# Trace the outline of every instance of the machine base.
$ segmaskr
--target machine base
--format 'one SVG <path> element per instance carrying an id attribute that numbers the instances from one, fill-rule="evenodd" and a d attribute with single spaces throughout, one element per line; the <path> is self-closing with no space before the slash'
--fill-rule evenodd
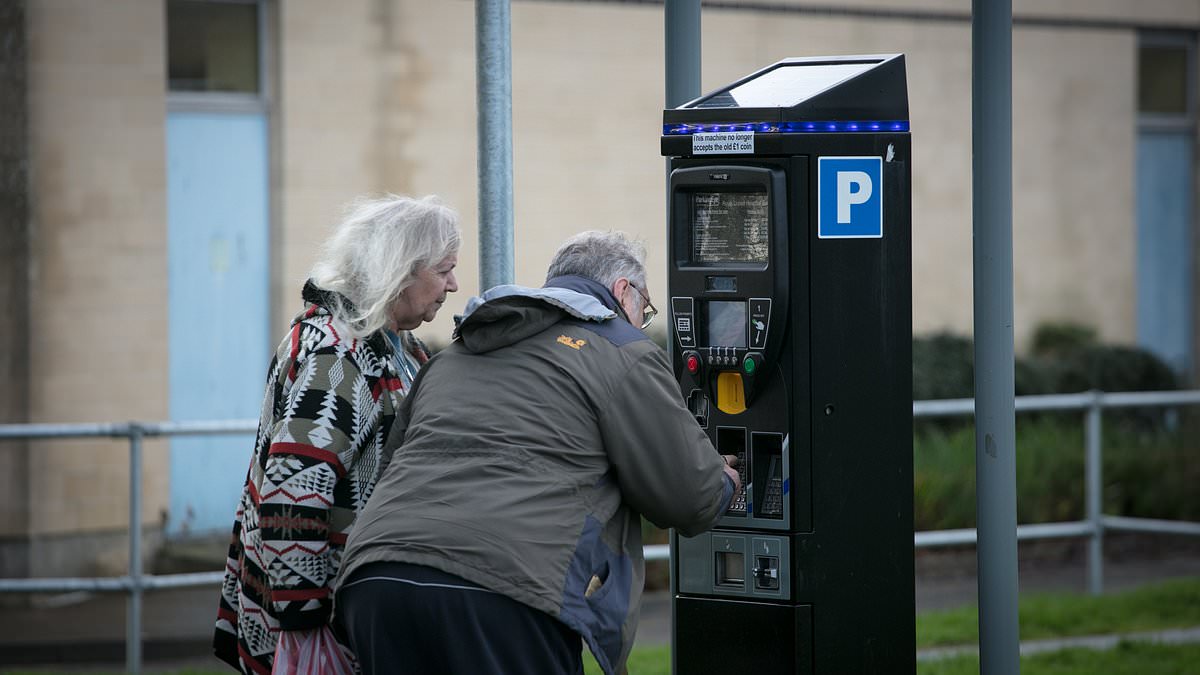
<path id="1" fill-rule="evenodd" d="M 674 672 L 678 675 L 721 673 L 753 673 L 757 675 L 781 674 L 810 675 L 813 671 L 813 630 L 811 605 L 788 605 L 718 599 L 676 596 L 674 623 Z M 681 633 L 680 626 L 688 627 Z"/>

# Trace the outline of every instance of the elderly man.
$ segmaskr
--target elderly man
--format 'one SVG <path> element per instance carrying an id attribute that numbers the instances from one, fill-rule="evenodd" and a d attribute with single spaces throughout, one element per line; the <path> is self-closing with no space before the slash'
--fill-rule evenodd
<path id="1" fill-rule="evenodd" d="M 554 256 L 543 289 L 500 286 L 469 302 L 453 343 L 424 366 L 396 420 L 404 435 L 348 540 L 337 588 L 336 613 L 366 673 L 581 673 L 581 637 L 607 674 L 621 670 L 633 644 L 644 577 L 640 515 L 689 537 L 712 527 L 741 486 L 728 458 L 719 455 L 684 405 L 664 353 L 641 332 L 655 313 L 646 288 L 643 249 L 618 233 L 587 232 L 569 239 Z"/>

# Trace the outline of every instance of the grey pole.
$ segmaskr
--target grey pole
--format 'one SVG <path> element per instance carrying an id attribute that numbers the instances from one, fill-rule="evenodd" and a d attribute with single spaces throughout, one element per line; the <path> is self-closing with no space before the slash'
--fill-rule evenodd
<path id="1" fill-rule="evenodd" d="M 665 108 L 674 108 L 700 96 L 701 49 L 701 0 L 666 0 L 664 16 L 665 62 Z M 669 195 L 670 175 L 670 158 L 664 158 L 665 173 L 664 194 Z M 667 350 L 669 355 L 673 355 L 674 344 L 668 339 Z M 669 219 L 669 203 L 665 203 L 665 215 Z M 669 253 L 665 269 L 670 269 Z"/>
<path id="2" fill-rule="evenodd" d="M 701 0 L 665 0 L 665 47 L 666 79 L 665 99 L 667 108 L 674 108 L 700 96 L 701 48 L 700 23 Z"/>
<path id="3" fill-rule="evenodd" d="M 1087 517 L 1092 529 L 1088 548 L 1089 592 L 1093 595 L 1100 595 L 1103 590 L 1103 548 L 1104 526 L 1102 516 L 1102 419 L 1101 396 L 1100 391 L 1091 391 L 1092 400 L 1087 409 L 1085 432 L 1086 456 L 1086 477 L 1085 490 Z"/>
<path id="4" fill-rule="evenodd" d="M 493 286 L 513 283 L 513 186 L 511 100 L 511 28 L 509 0 L 476 0 L 477 110 L 479 206 L 478 213 L 479 242 L 480 292 Z"/>
<path id="5" fill-rule="evenodd" d="M 1019 640 L 1016 511 L 1014 365 L 1012 279 L 1012 19 L 1011 0 L 973 0 L 972 26 L 973 236 L 978 564 L 980 661 L 981 675 L 1011 675 L 1019 672 Z"/>
<path id="6" fill-rule="evenodd" d="M 129 565 L 130 585 L 127 608 L 126 664 L 128 672 L 136 674 L 141 672 L 142 660 L 142 619 L 143 581 L 141 529 L 140 525 L 142 505 L 142 450 L 143 430 L 138 424 L 132 424 L 129 433 L 130 442 L 129 531 Z"/>
<path id="7" fill-rule="evenodd" d="M 674 108 L 700 96 L 701 46 L 700 18 L 701 12 L 700 0 L 666 0 L 664 13 L 665 67 L 665 108 Z M 671 630 L 671 673 L 675 673 L 676 634 Z M 664 194 L 669 195 L 670 159 L 664 157 L 665 169 Z M 675 606 L 672 602 L 672 624 L 676 625 Z M 671 585 L 672 594 L 676 589 L 676 580 L 672 574 Z M 669 228 L 669 203 L 666 203 L 666 221 Z M 668 339 L 668 353 L 673 352 L 674 344 Z M 670 560 L 669 568 L 674 570 L 674 560 Z M 671 261 L 666 260 L 667 270 Z"/>

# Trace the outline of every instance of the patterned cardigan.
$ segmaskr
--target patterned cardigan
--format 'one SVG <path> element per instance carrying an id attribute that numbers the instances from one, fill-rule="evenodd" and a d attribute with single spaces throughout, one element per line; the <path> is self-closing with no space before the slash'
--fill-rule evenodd
<path id="1" fill-rule="evenodd" d="M 295 319 L 271 361 L 253 456 L 235 516 L 213 643 L 217 657 L 245 672 L 270 673 L 278 631 L 310 629 L 326 624 L 332 605 L 330 585 L 339 569 L 343 547 L 356 515 L 370 496 L 381 471 L 381 453 L 404 393 L 390 342 L 380 331 L 362 340 L 342 338 L 327 308 L 330 293 L 308 282 L 303 290 L 306 307 Z M 407 332 L 401 338 L 406 350 L 421 364 L 429 358 L 425 347 Z"/>

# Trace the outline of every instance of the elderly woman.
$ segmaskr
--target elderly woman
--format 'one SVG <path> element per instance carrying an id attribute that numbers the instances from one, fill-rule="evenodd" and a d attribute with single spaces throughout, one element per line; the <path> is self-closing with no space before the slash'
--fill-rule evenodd
<path id="1" fill-rule="evenodd" d="M 330 585 L 338 571 L 342 550 L 357 513 L 370 496 L 380 472 L 380 458 L 400 402 L 428 353 L 408 331 L 434 318 L 449 293 L 458 289 L 454 273 L 460 240 L 456 214 L 433 197 L 418 199 L 392 197 L 358 202 L 335 229 L 302 292 L 304 306 L 281 341 L 269 369 L 255 447 L 234 522 L 214 639 L 216 656 L 245 672 L 270 673 L 280 631 L 301 631 L 290 635 L 307 639 L 325 632 L 332 601 Z"/>

